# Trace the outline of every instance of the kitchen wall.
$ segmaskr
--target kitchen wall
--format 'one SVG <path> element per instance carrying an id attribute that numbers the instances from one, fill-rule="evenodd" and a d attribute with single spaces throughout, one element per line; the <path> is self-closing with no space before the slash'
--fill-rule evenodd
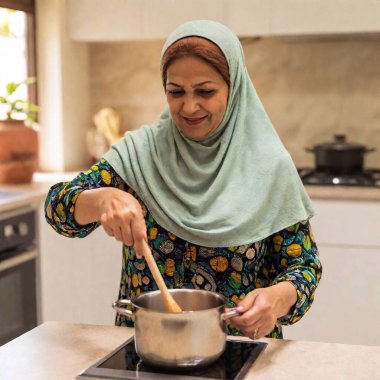
<path id="1" fill-rule="evenodd" d="M 305 147 L 332 140 L 334 133 L 347 133 L 349 141 L 361 143 L 379 149 L 374 153 L 368 154 L 366 161 L 367 166 L 380 166 L 380 36 L 364 35 L 317 37 L 267 37 L 259 39 L 246 39 L 242 41 L 246 56 L 247 66 L 256 88 L 283 142 L 290 152 L 296 164 L 302 166 L 314 164 L 312 154 L 303 151 Z M 159 72 L 159 58 L 163 41 L 146 41 L 142 42 L 92 43 L 89 50 L 91 110 L 95 114 L 101 107 L 110 106 L 122 114 L 123 129 L 134 129 L 145 123 L 155 123 L 165 103 Z"/>

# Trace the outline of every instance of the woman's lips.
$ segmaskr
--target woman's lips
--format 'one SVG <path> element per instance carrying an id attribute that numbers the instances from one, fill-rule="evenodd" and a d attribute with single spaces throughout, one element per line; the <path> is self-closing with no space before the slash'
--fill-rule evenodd
<path id="1" fill-rule="evenodd" d="M 196 118 L 192 118 L 182 117 L 187 124 L 191 125 L 195 125 L 199 124 L 207 118 L 207 116 L 202 116 L 204 117 Z"/>

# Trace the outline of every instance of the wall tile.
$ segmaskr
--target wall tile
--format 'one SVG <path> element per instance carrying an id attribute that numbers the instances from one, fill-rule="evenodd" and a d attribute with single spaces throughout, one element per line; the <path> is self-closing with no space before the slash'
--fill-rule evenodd
<path id="1" fill-rule="evenodd" d="M 298 166 L 313 166 L 313 155 L 306 152 L 304 148 L 322 142 L 331 141 L 335 133 L 346 133 L 349 141 L 363 144 L 379 149 L 366 157 L 366 165 L 380 167 L 380 39 L 369 35 L 355 35 L 339 37 L 268 37 L 260 39 L 242 39 L 247 67 L 259 95 L 279 135 Z M 159 59 L 163 41 L 145 41 L 143 42 L 102 43 L 92 44 L 90 50 L 91 104 L 93 113 L 106 106 L 113 107 L 122 114 L 124 129 L 134 129 L 145 123 L 154 123 L 165 106 L 165 98 L 162 88 L 159 70 Z"/>

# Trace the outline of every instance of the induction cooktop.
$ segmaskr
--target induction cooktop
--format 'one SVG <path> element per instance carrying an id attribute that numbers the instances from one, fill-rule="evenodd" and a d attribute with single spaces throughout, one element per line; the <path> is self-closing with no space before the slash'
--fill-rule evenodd
<path id="1" fill-rule="evenodd" d="M 145 364 L 139 357 L 136 352 L 135 347 L 134 337 L 132 337 L 108 355 L 94 364 L 90 367 L 79 374 L 77 379 L 83 379 L 83 377 L 87 377 L 107 379 L 129 379 L 133 380 L 138 379 L 148 380 L 152 379 L 167 380 L 215 379 L 234 380 L 239 380 L 243 378 L 267 345 L 267 343 L 261 342 L 241 340 L 227 340 L 225 351 L 219 359 L 206 367 L 193 369 L 179 370 L 177 371 L 164 369 Z"/>

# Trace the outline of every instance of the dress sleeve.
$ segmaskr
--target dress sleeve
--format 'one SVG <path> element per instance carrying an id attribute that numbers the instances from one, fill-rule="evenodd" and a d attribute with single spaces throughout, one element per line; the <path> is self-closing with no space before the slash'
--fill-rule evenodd
<path id="1" fill-rule="evenodd" d="M 318 251 L 311 228 L 309 221 L 307 220 L 298 223 L 272 235 L 266 239 L 269 247 L 268 258 L 264 264 L 264 275 L 273 285 L 283 281 L 290 281 L 296 289 L 297 293 L 297 299 L 296 303 L 287 315 L 280 318 L 279 322 L 284 325 L 292 324 L 300 320 L 309 309 L 314 299 L 314 294 L 322 273 L 322 266 L 318 255 Z"/>
<path id="2" fill-rule="evenodd" d="M 82 172 L 70 182 L 60 182 L 51 187 L 45 201 L 45 217 L 48 223 L 55 231 L 64 236 L 71 237 L 85 237 L 99 226 L 98 222 L 91 223 L 86 225 L 80 225 L 75 221 L 74 214 L 76 201 L 81 192 L 85 190 L 103 187 L 115 187 L 133 193 L 133 191 L 114 170 L 105 159 L 101 159 L 98 163 L 94 164 L 88 171 Z"/>

